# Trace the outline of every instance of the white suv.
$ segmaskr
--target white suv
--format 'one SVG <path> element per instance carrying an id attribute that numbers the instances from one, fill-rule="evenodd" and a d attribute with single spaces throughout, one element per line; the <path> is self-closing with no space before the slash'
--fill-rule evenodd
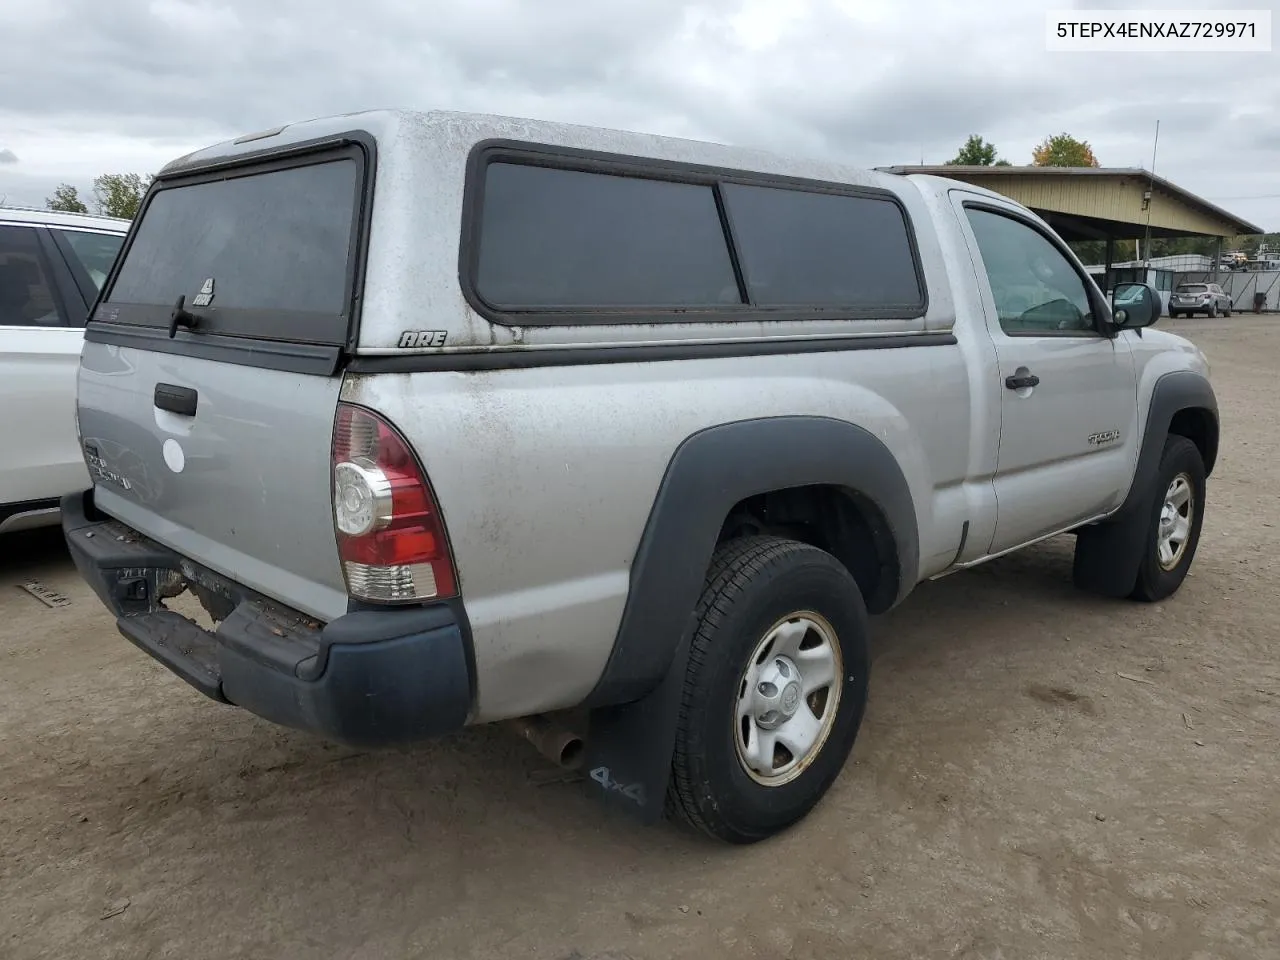
<path id="1" fill-rule="evenodd" d="M 86 317 L 122 243 L 129 221 L 75 214 L 0 208 L 0 410 L 0 452 L 0 533 L 58 521 L 57 500 L 67 492 L 83 488 L 89 480 L 77 440 L 74 417 L 76 373 Z"/>

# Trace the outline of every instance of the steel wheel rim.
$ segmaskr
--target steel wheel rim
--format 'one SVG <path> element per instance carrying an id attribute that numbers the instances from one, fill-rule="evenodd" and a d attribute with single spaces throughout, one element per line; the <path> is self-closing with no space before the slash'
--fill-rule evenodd
<path id="1" fill-rule="evenodd" d="M 800 776 L 820 753 L 833 728 L 839 710 L 844 669 L 843 656 L 835 630 L 825 617 L 810 611 L 800 611 L 779 619 L 766 631 L 753 650 L 737 686 L 733 722 L 733 737 L 740 766 L 755 782 L 768 787 L 782 786 Z"/>
<path id="2" fill-rule="evenodd" d="M 1178 473 L 1170 483 L 1165 493 L 1158 521 L 1157 538 L 1157 558 L 1162 569 L 1168 571 L 1176 568 L 1185 554 L 1190 538 L 1195 505 L 1194 487 L 1190 476 L 1185 473 Z"/>

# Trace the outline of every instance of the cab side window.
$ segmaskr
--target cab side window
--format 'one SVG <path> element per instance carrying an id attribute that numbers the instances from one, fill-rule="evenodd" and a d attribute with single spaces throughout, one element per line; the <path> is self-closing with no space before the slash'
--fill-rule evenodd
<path id="1" fill-rule="evenodd" d="M 1009 335 L 1078 335 L 1095 333 L 1095 322 L 1092 304 L 1082 277 L 1056 246 L 1037 230 L 1014 218 L 982 209 L 967 209 L 966 213 L 977 242 L 994 299 L 1001 328 Z"/>
<path id="2" fill-rule="evenodd" d="M 52 295 L 50 279 L 46 271 L 35 231 L 27 227 L 5 226 L 0 228 L 0 326 L 62 326 L 63 322 Z"/>

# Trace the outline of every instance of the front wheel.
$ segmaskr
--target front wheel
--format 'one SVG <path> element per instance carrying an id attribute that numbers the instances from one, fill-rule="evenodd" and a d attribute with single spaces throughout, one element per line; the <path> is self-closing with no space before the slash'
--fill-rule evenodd
<path id="1" fill-rule="evenodd" d="M 1149 510 L 1149 522 L 1145 549 L 1131 598 L 1149 602 L 1165 599 L 1179 589 L 1188 572 L 1197 548 L 1203 519 L 1206 483 L 1204 463 L 1198 448 L 1187 438 L 1174 435 L 1167 439 L 1163 450 L 1156 487 Z"/>
<path id="2" fill-rule="evenodd" d="M 741 844 L 762 840 L 798 822 L 817 804 L 843 768 L 860 726 L 867 698 L 869 663 L 866 610 L 858 586 L 843 565 L 830 554 L 799 542 L 772 537 L 748 537 L 725 544 L 714 556 L 696 613 L 697 621 L 681 703 L 668 804 L 670 811 L 714 838 Z"/>

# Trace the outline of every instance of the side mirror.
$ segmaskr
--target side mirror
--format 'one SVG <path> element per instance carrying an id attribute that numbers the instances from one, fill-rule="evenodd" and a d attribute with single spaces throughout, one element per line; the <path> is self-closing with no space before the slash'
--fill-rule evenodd
<path id="1" fill-rule="evenodd" d="M 1150 285 L 1141 283 L 1118 283 L 1112 293 L 1111 301 L 1113 324 L 1120 329 L 1139 329 L 1151 325 L 1159 318 L 1161 311 L 1161 301 L 1159 295 Z"/>

